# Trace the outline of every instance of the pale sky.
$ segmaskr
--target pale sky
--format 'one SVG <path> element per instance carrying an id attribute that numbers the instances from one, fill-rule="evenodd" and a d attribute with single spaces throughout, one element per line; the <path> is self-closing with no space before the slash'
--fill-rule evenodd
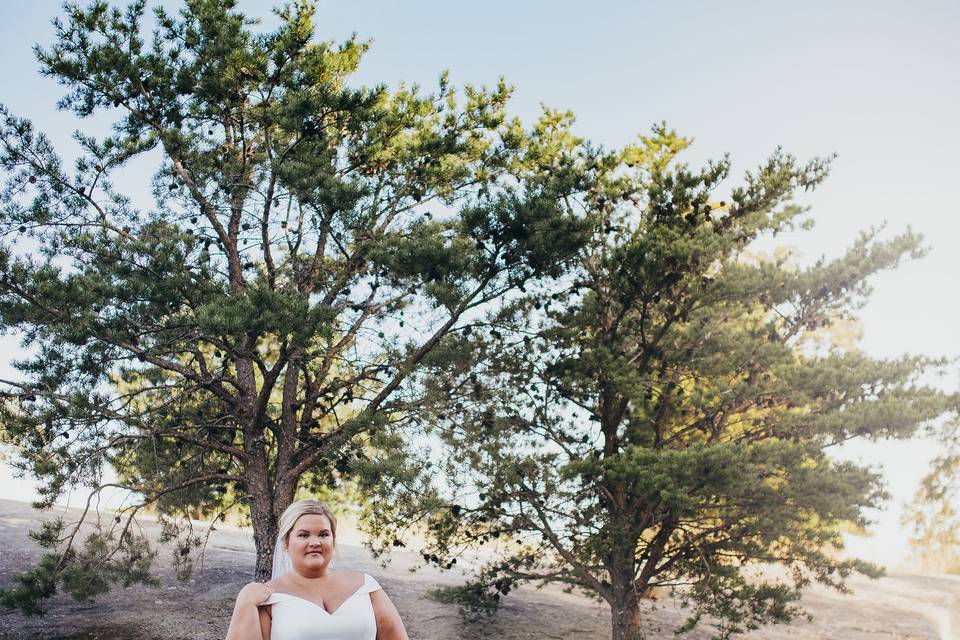
<path id="1" fill-rule="evenodd" d="M 320 3 L 319 37 L 341 39 L 353 32 L 375 41 L 355 81 L 359 84 L 413 82 L 432 90 L 441 71 L 449 68 L 453 84 L 492 84 L 502 75 L 517 88 L 512 111 L 530 123 L 542 103 L 577 114 L 576 132 L 610 147 L 623 144 L 661 120 L 696 140 L 687 162 L 696 163 L 730 152 L 736 177 L 780 146 L 801 158 L 837 152 L 833 174 L 818 191 L 803 198 L 817 223 L 815 230 L 783 240 L 799 249 L 803 261 L 840 254 L 860 230 L 886 222 L 889 234 L 911 227 L 925 236 L 930 255 L 875 278 L 873 299 L 861 314 L 865 329 L 862 347 L 873 356 L 894 356 L 904 353 L 959 356 L 960 344 L 956 328 L 960 307 L 954 282 L 960 274 L 960 123 L 960 37 L 960 4 L 954 0 L 920 1 L 701 2 L 497 0 L 484 2 L 327 0 Z M 63 89 L 39 75 L 29 46 L 53 42 L 49 20 L 60 12 L 60 0 L 7 0 L 0 5 L 0 100 L 18 114 L 31 117 L 69 156 L 72 146 L 67 137 L 78 122 L 53 108 Z M 898 524 L 901 504 L 910 497 L 937 445 L 924 441 L 853 445 L 839 454 L 884 465 L 893 499 L 877 519 L 874 538 L 853 542 L 854 550 L 871 559 L 895 561 L 905 553 L 906 534 Z M 0 497 L 29 498 L 30 485 L 10 479 L 8 470 L 0 467 Z M 0 376 L 11 376 L 7 362 L 16 355 L 16 339 L 0 340 Z M 243 11 L 270 19 L 268 0 L 239 0 Z M 145 179 L 137 203 L 149 206 Z M 957 389 L 957 368 L 943 388 Z"/>

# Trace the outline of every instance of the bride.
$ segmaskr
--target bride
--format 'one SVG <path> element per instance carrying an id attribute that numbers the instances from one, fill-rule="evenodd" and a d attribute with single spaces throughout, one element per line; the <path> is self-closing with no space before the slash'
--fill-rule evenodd
<path id="1" fill-rule="evenodd" d="M 366 573 L 330 568 L 336 540 L 336 519 L 324 503 L 314 500 L 301 500 L 290 505 L 280 518 L 271 580 L 267 584 L 252 582 L 243 587 L 237 597 L 226 640 L 409 640 L 396 608 L 375 580 Z"/>

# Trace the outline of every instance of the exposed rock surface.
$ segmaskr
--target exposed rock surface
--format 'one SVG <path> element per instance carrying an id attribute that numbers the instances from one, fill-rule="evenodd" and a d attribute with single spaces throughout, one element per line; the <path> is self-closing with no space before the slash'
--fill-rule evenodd
<path id="1" fill-rule="evenodd" d="M 236 592 L 249 580 L 255 559 L 249 531 L 225 527 L 212 535 L 203 567 L 188 584 L 176 581 L 169 568 L 169 557 L 162 554 L 158 562 L 162 584 L 158 589 L 139 587 L 120 589 L 99 597 L 95 604 L 81 604 L 59 595 L 50 604 L 50 613 L 42 618 L 26 618 L 17 613 L 0 613 L 0 639 L 99 640 L 210 640 L 224 638 Z M 609 614 L 605 606 L 555 588 L 521 588 L 509 595 L 497 616 L 478 622 L 464 623 L 455 606 L 439 603 L 426 595 L 431 588 L 441 584 L 457 584 L 459 576 L 428 569 L 409 572 L 416 558 L 409 552 L 396 553 L 390 566 L 382 568 L 347 530 L 339 535 L 337 565 L 362 570 L 376 576 L 398 607 L 412 640 L 476 640 L 492 638 L 503 640 L 605 640 L 610 637 Z M 851 584 L 855 594 L 847 596 L 818 588 L 808 590 L 803 603 L 814 616 L 814 622 L 799 621 L 788 626 L 768 627 L 743 637 L 755 640 L 841 639 L 846 640 L 960 640 L 960 579 L 954 577 L 895 574 L 877 581 L 856 578 Z M 40 550 L 26 535 L 43 515 L 24 503 L 0 499 L 0 586 L 10 587 L 13 575 L 39 556 Z M 672 630 L 684 619 L 685 612 L 666 601 L 650 603 L 645 610 L 652 638 L 672 638 Z M 703 640 L 712 634 L 703 626 L 683 638 Z M 144 529 L 155 532 L 156 527 L 147 521 Z"/>

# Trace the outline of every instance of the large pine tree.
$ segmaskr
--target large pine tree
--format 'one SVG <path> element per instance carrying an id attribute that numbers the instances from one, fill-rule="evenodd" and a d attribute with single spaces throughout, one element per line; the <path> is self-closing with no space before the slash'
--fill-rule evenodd
<path id="1" fill-rule="evenodd" d="M 505 114 L 509 88 L 453 90 L 442 77 L 437 93 L 355 87 L 349 83 L 367 44 L 314 42 L 314 6 L 305 0 L 278 11 L 279 27 L 258 33 L 231 0 L 188 0 L 176 15 L 157 8 L 152 36 L 145 1 L 137 0 L 122 10 L 95 1 L 88 7 L 68 6 L 52 46 L 35 50 L 44 73 L 68 89 L 59 106 L 83 118 L 96 114 L 114 118 L 110 136 L 75 134 L 82 151 L 72 170 L 28 120 L 0 110 L 0 162 L 5 178 L 0 204 L 0 322 L 32 348 L 17 365 L 22 377 L 4 382 L 2 438 L 15 446 L 20 467 L 40 480 L 46 506 L 76 485 L 104 490 L 106 468 L 132 497 L 115 518 L 81 544 L 80 523 L 54 522 L 38 535 L 51 552 L 4 600 L 29 609 L 59 586 L 87 598 L 119 581 L 148 580 L 151 552 L 132 524 L 144 507 L 158 511 L 185 555 L 195 540 L 177 525 L 237 508 L 251 517 L 257 551 L 256 578 L 269 576 L 276 519 L 301 487 L 329 485 L 341 478 L 405 474 L 401 460 L 370 457 L 398 448 L 414 393 L 404 382 L 445 335 L 458 331 L 464 316 L 531 280 L 554 274 L 584 239 L 582 213 L 570 196 L 583 189 L 589 159 L 561 114 L 549 113 L 530 131 Z M 139 211 L 112 175 L 140 155 L 157 161 L 151 210 Z"/>
<path id="2" fill-rule="evenodd" d="M 764 254 L 756 241 L 805 225 L 803 209 L 791 199 L 823 181 L 830 161 L 802 163 L 779 151 L 726 196 L 718 194 L 730 170 L 726 159 L 695 171 L 674 159 L 689 143 L 661 126 L 637 144 L 600 160 L 601 177 L 586 198 L 595 232 L 573 267 L 550 286 L 516 296 L 468 335 L 447 335 L 429 359 L 437 374 L 424 381 L 436 402 L 429 421 L 448 449 L 436 458 L 436 473 L 447 482 L 429 501 L 395 500 L 396 513 L 381 512 L 376 528 L 387 545 L 413 521 L 428 522 L 424 559 L 449 568 L 461 551 L 483 545 L 495 555 L 456 596 L 475 608 L 491 607 L 517 583 L 559 583 L 602 599 L 611 607 L 613 640 L 635 640 L 652 631 L 641 614 L 641 599 L 650 593 L 671 591 L 692 609 L 685 629 L 712 618 L 718 637 L 795 617 L 800 589 L 812 581 L 841 588 L 852 571 L 877 574 L 877 567 L 838 556 L 843 526 L 864 524 L 864 509 L 879 505 L 883 488 L 875 470 L 829 458 L 828 448 L 852 438 L 904 437 L 948 406 L 943 395 L 918 383 L 918 377 L 937 363 L 914 357 L 878 361 L 859 351 L 846 334 L 867 293 L 869 276 L 923 250 L 912 232 L 881 241 L 875 232 L 864 233 L 844 256 L 800 269 L 785 251 Z"/>

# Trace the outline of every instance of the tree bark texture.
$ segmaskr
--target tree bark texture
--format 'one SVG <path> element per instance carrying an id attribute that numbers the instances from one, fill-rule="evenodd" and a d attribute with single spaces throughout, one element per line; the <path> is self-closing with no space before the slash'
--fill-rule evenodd
<path id="1" fill-rule="evenodd" d="M 641 622 L 638 598 L 632 592 L 629 597 L 619 598 L 611 605 L 612 621 L 612 640 L 640 640 L 643 636 L 641 629 Z"/>

